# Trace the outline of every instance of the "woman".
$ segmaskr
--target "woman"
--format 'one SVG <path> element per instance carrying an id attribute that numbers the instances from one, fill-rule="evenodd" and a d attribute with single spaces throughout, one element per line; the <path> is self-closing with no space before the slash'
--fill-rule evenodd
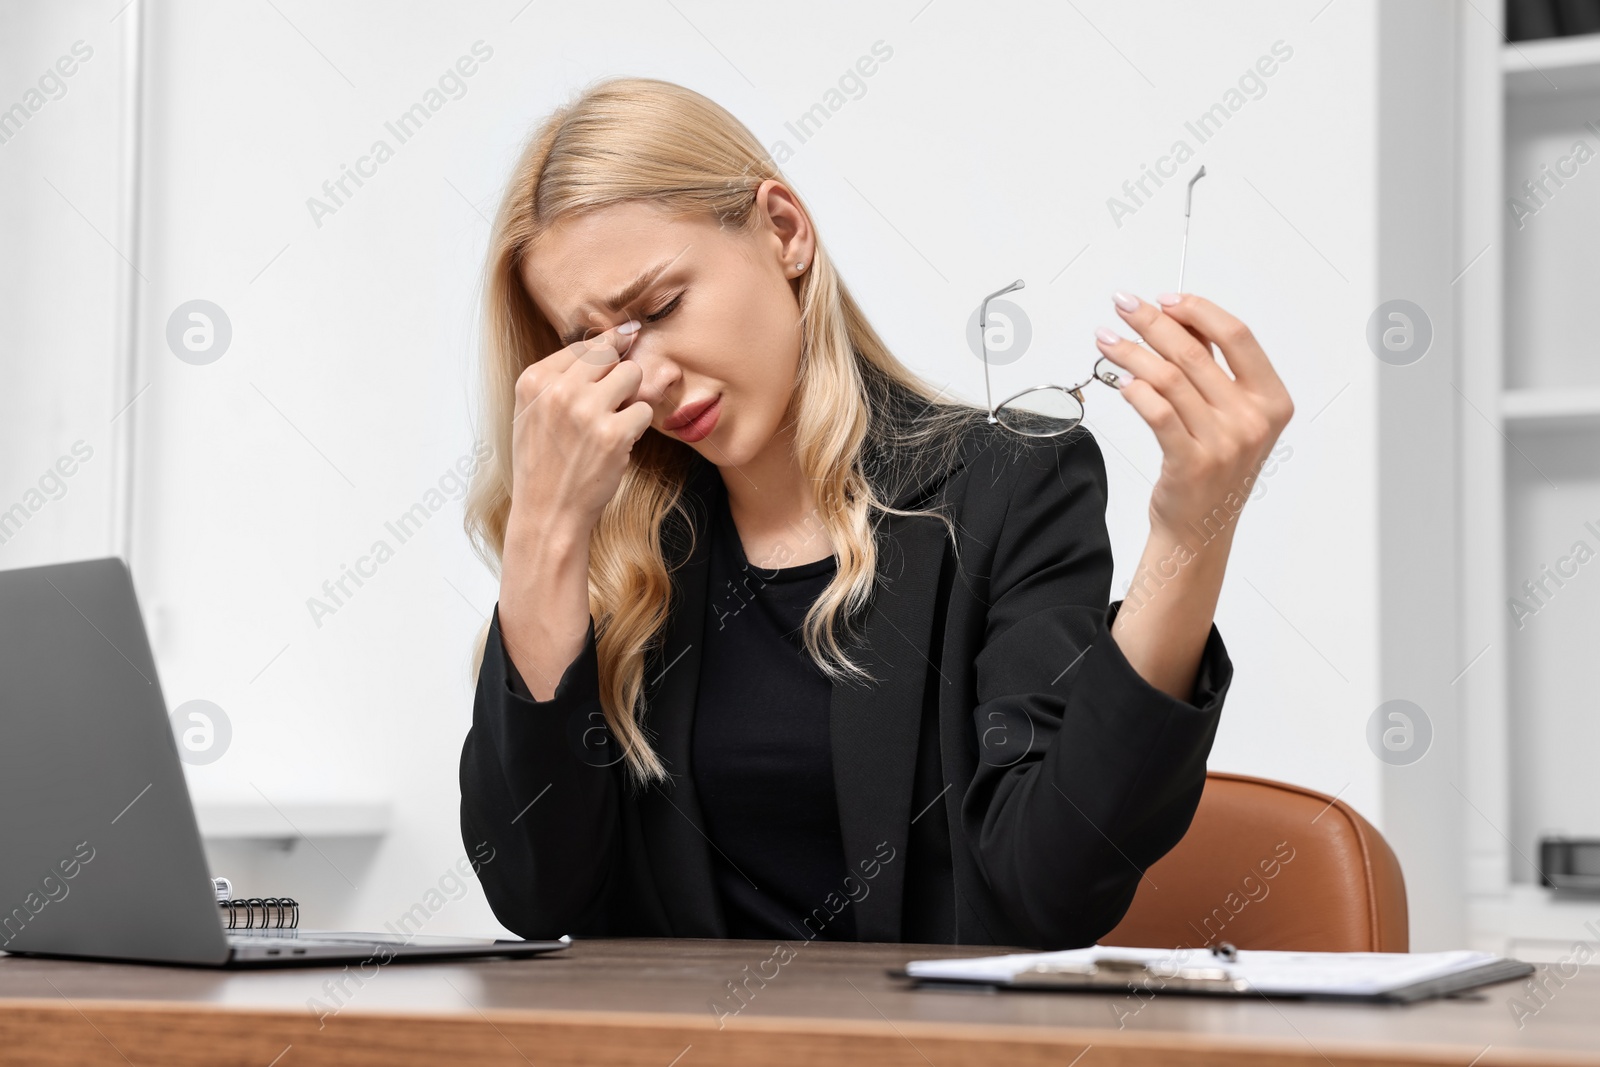
<path id="1" fill-rule="evenodd" d="M 494 456 L 472 485 L 466 527 L 501 581 L 499 602 L 480 642 L 473 722 L 460 759 L 463 838 L 495 849 L 478 873 L 497 918 L 520 936 L 680 936 L 966 943 L 1059 948 L 1091 944 L 1120 921 L 1146 868 L 1182 838 L 1195 810 L 1232 665 L 1212 620 L 1235 523 L 1192 551 L 1183 539 L 1244 496 L 1293 407 L 1267 358 L 1239 320 L 1192 294 L 1160 307 L 1118 294 L 1121 318 L 1154 349 L 1103 333 L 1099 350 L 1134 375 L 1119 390 L 1158 435 L 1165 461 L 1150 503 L 1151 534 L 1136 576 L 1138 611 L 1112 602 L 1104 459 L 1088 430 L 1028 438 L 989 423 L 985 409 L 946 399 L 888 352 L 839 278 L 802 203 L 752 134 L 711 100 L 668 82 L 627 77 L 599 84 L 543 123 L 519 160 L 493 230 L 486 298 L 486 411 Z M 1219 368 L 1206 341 L 1218 344 L 1235 377 Z"/>

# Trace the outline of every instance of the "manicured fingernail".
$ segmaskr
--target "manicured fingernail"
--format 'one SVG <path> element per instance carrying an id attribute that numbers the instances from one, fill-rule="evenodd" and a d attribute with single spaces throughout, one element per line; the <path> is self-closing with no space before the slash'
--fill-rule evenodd
<path id="1" fill-rule="evenodd" d="M 642 324 L 637 320 L 630 320 L 617 328 L 617 333 L 623 335 L 629 335 L 638 331 Z"/>
<path id="2" fill-rule="evenodd" d="M 1139 301 L 1134 297 L 1120 291 L 1113 293 L 1113 299 L 1117 306 L 1124 311 L 1133 311 L 1137 309 L 1139 305 Z"/>
<path id="3" fill-rule="evenodd" d="M 1096 328 L 1095 334 L 1096 338 L 1103 344 L 1108 345 L 1116 345 L 1121 339 L 1119 335 L 1109 329 L 1104 327 Z"/>
<path id="4" fill-rule="evenodd" d="M 1170 292 L 1163 292 L 1158 295 L 1158 301 L 1165 306 L 1173 306 L 1180 302 L 1181 298 L 1181 294 Z"/>

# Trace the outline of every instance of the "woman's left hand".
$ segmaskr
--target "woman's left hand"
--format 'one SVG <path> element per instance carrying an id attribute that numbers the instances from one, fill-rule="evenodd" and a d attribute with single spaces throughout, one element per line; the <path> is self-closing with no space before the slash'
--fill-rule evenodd
<path id="1" fill-rule="evenodd" d="M 1161 293 L 1159 306 L 1118 292 L 1113 298 L 1120 316 L 1151 348 L 1121 337 L 1111 341 L 1097 331 L 1100 352 L 1133 375 L 1133 381 L 1123 376 L 1122 394 L 1154 431 L 1163 451 L 1162 469 L 1149 503 L 1152 532 L 1180 539 L 1222 510 L 1229 532 L 1264 462 L 1295 410 L 1289 393 L 1250 330 L 1241 321 L 1204 298 L 1189 294 Z M 1211 351 L 1210 344 L 1218 346 L 1234 377 L 1230 379 Z M 1238 504 L 1229 508 L 1230 495 Z"/>

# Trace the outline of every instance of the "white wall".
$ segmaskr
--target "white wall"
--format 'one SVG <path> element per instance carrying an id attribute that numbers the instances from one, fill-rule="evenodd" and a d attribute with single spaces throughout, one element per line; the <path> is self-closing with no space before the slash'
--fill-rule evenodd
<path id="1" fill-rule="evenodd" d="M 395 824 L 382 843 L 328 842 L 283 854 L 214 847 L 214 865 L 307 902 L 307 924 L 375 927 L 412 906 L 463 851 L 457 828 L 459 744 L 471 718 L 470 641 L 495 600 L 495 584 L 469 551 L 453 500 L 336 614 L 315 623 L 306 602 L 368 547 L 473 445 L 478 287 L 488 224 L 512 159 L 535 120 L 590 79 L 624 72 L 671 78 L 709 95 L 794 158 L 785 166 L 860 300 L 902 359 L 967 398 L 982 401 L 981 367 L 962 335 L 980 296 L 1021 275 L 1034 337 L 1032 356 L 997 373 L 997 396 L 1042 379 L 1081 380 L 1096 357 L 1092 328 L 1117 324 L 1109 293 L 1123 287 L 1149 297 L 1176 284 L 1184 180 L 1201 162 L 1185 283 L 1248 321 L 1288 384 L 1298 411 L 1282 440 L 1293 449 L 1246 511 L 1216 619 L 1238 669 L 1211 766 L 1280 778 L 1337 794 L 1385 826 L 1381 764 L 1364 736 L 1380 687 L 1377 363 L 1363 339 L 1379 286 L 1377 4 L 1373 1 L 1214 4 L 822 3 L 769 16 L 737 3 L 317 5 L 290 0 L 271 4 L 150 4 L 147 157 L 139 348 L 142 379 L 133 564 L 171 706 L 202 697 L 226 709 L 235 737 L 221 761 L 189 770 L 197 801 L 389 801 Z M 86 144 L 115 141 L 110 48 L 14 143 L 0 146 L 6 219 L 4 360 L 10 388 L 0 395 L 0 502 L 13 500 L 75 438 L 104 430 L 115 253 L 43 182 L 48 176 L 93 220 L 112 218 L 115 190 Z M 1140 554 L 1160 452 L 1151 432 L 1115 393 L 1091 393 L 1090 421 L 1108 457 L 1119 591 Z M 336 213 L 315 221 L 306 205 L 409 107 L 479 40 L 493 55 Z M 108 486 L 87 477 L 0 553 L 0 567 L 104 553 Z M 121 0 L 43 14 L 6 7 L 4 101 L 76 39 L 104 33 Z M 232 325 L 231 347 L 205 367 L 179 361 L 164 338 L 172 309 L 197 297 L 221 306 Z M 804 144 L 787 128 L 881 40 L 893 54 Z M 1197 154 L 1120 225 L 1107 202 L 1181 140 Z M 435 916 L 429 932 L 499 932 L 476 889 Z M 1229 95 L 1278 41 L 1292 50 L 1255 94 Z M 1216 104 L 1239 106 L 1205 144 L 1185 125 Z"/>
<path id="2" fill-rule="evenodd" d="M 0 349 L 5 387 L 0 390 L 0 514 L 22 505 L 9 521 L 0 518 L 0 567 L 15 567 L 104 554 L 109 539 L 115 440 L 112 358 L 117 340 L 119 177 L 121 23 L 107 21 L 115 8 L 73 11 L 64 6 L 8 2 L 0 7 Z"/>

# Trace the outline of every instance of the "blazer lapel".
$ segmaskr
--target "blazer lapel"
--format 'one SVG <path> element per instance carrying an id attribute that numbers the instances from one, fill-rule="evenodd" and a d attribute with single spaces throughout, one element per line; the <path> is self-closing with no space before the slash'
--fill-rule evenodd
<path id="1" fill-rule="evenodd" d="M 835 786 L 847 873 L 868 890 L 854 905 L 858 940 L 890 942 L 900 941 L 906 850 L 926 680 L 930 671 L 931 630 L 944 555 L 945 528 L 935 520 L 888 516 L 889 536 L 879 539 L 879 584 L 862 628 L 862 642 L 849 650 L 877 681 L 873 684 L 841 683 L 834 685 L 829 709 Z"/>
<path id="2" fill-rule="evenodd" d="M 694 709 L 697 697 L 709 568 L 706 498 L 710 478 L 718 477 L 715 466 L 704 460 L 696 461 L 685 491 L 686 502 L 698 510 L 693 550 L 686 562 L 672 574 L 674 603 L 670 610 L 665 638 L 660 649 L 647 656 L 645 726 L 651 731 L 653 744 L 671 777 L 669 782 L 655 785 L 639 799 L 641 822 L 662 902 L 676 936 L 723 938 L 728 933 L 713 881 L 710 843 L 690 771 L 689 758 Z"/>
<path id="3" fill-rule="evenodd" d="M 849 649 L 876 680 L 873 684 L 835 684 L 830 707 L 830 738 L 846 871 L 869 890 L 854 905 L 858 940 L 900 942 L 908 840 L 926 685 L 930 673 L 941 678 L 932 632 L 949 534 L 940 519 L 885 515 L 879 540 L 878 585 L 861 629 L 861 644 Z M 902 452 L 882 444 L 868 449 L 863 468 L 878 494 L 896 508 L 909 509 L 970 459 L 971 438 L 954 454 Z M 911 409 L 890 407 L 890 419 L 915 418 Z"/>

